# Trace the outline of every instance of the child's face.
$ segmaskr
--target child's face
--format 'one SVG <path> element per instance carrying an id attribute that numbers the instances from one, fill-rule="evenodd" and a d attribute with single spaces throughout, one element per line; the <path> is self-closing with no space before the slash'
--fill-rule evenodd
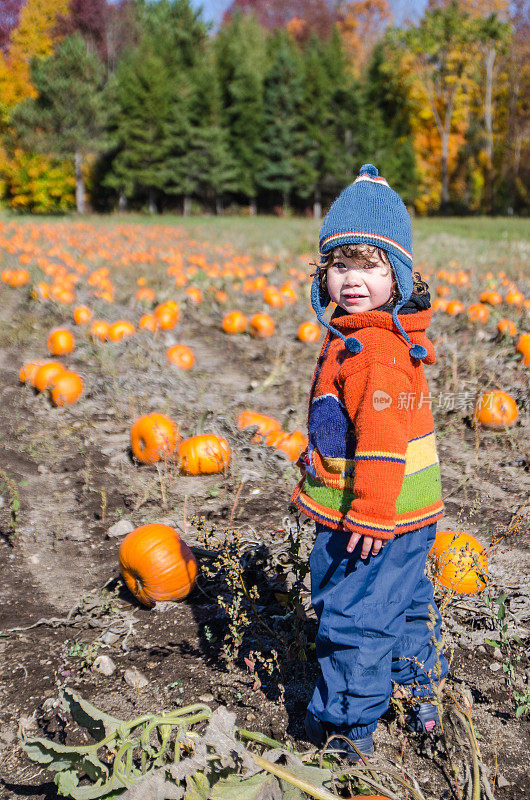
<path id="1" fill-rule="evenodd" d="M 390 298 L 392 290 L 392 271 L 390 265 L 384 262 L 378 255 L 362 263 L 363 259 L 345 257 L 338 248 L 327 271 L 327 287 L 330 299 L 347 312 L 352 313 L 371 310 L 387 302 Z"/>

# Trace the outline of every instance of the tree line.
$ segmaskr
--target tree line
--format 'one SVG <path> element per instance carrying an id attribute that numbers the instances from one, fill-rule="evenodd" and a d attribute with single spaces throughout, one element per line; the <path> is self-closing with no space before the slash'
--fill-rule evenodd
<path id="1" fill-rule="evenodd" d="M 154 213 L 173 210 L 186 214 L 205 209 L 218 214 L 239 210 L 320 215 L 323 207 L 354 178 L 363 161 L 374 162 L 389 182 L 418 213 L 526 213 L 528 205 L 528 27 L 522 10 L 498 0 L 432 3 L 416 24 L 393 26 L 386 0 L 327 4 L 325 0 L 268 2 L 266 17 L 257 0 L 235 0 L 215 35 L 188 0 L 120 0 L 26 0 L 7 0 L 4 16 L 0 15 L 0 198 L 10 208 L 35 212 L 142 209 Z"/>

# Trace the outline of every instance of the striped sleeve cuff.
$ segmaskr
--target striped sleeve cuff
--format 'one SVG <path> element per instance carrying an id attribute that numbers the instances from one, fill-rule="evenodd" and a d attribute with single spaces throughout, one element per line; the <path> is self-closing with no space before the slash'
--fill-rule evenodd
<path id="1" fill-rule="evenodd" d="M 344 528 L 350 533 L 385 540 L 393 539 L 395 534 L 395 521 L 391 523 L 387 520 L 374 518 L 372 515 L 368 518 L 363 517 L 350 511 L 345 516 L 342 523 Z"/>

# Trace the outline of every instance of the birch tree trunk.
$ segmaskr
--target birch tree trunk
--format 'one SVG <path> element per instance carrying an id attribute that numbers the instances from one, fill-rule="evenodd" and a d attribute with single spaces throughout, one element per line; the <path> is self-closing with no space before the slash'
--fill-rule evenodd
<path id="1" fill-rule="evenodd" d="M 86 214 L 86 201 L 84 180 L 82 170 L 82 154 L 79 148 L 75 150 L 75 187 L 76 209 L 79 214 Z"/>

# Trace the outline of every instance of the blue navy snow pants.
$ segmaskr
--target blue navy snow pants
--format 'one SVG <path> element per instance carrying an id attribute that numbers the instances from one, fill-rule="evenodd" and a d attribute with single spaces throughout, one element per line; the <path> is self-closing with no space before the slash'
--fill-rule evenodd
<path id="1" fill-rule="evenodd" d="M 433 642 L 440 642 L 441 619 L 433 597 L 433 587 L 425 572 L 426 559 L 436 536 L 436 522 L 389 540 L 377 555 L 361 560 L 362 538 L 351 555 L 345 550 L 350 536 L 346 532 L 332 530 L 317 522 L 315 543 L 310 556 L 312 603 L 319 621 L 316 646 L 321 673 L 308 708 L 320 721 L 347 731 L 352 738 L 361 738 L 374 731 L 379 718 L 388 709 L 393 682 L 409 687 L 414 697 L 432 696 L 432 688 L 448 673 L 448 664 L 442 653 L 437 652 Z M 429 620 L 429 607 L 434 615 L 434 626 Z"/>

